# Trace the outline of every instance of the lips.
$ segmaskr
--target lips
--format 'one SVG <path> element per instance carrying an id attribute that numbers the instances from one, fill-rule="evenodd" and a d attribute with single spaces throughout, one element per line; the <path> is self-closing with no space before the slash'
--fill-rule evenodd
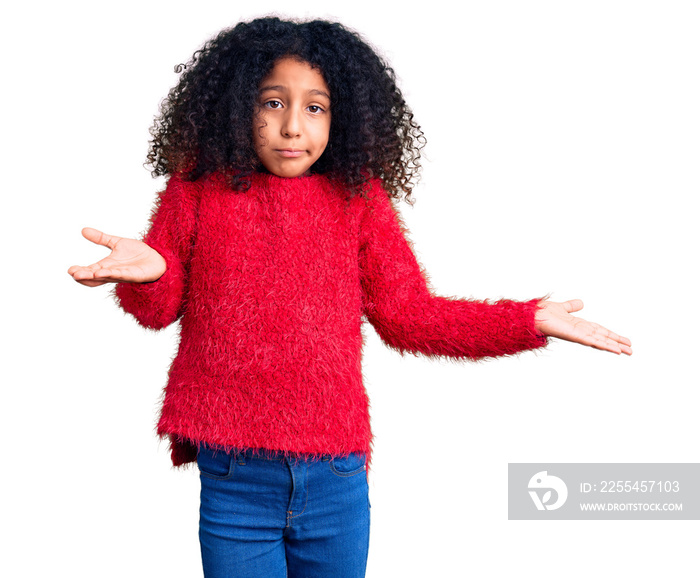
<path id="1" fill-rule="evenodd" d="M 306 153 L 304 150 L 296 149 L 276 149 L 276 151 L 282 156 L 286 158 L 296 158 L 301 156 Z"/>

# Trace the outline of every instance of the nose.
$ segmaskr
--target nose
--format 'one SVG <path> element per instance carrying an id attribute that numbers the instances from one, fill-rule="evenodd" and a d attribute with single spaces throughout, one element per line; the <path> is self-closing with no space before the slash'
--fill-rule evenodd
<path id="1" fill-rule="evenodd" d="M 302 122 L 299 113 L 290 108 L 285 115 L 281 128 L 281 132 L 284 137 L 293 138 L 301 136 L 302 130 Z"/>

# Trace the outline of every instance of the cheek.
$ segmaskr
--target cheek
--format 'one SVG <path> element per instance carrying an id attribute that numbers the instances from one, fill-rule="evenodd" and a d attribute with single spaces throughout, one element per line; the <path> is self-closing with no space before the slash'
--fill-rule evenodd
<path id="1" fill-rule="evenodd" d="M 318 137 L 318 141 L 322 144 L 322 148 L 325 149 L 327 146 L 330 139 L 330 122 L 329 122 L 319 130 Z"/>

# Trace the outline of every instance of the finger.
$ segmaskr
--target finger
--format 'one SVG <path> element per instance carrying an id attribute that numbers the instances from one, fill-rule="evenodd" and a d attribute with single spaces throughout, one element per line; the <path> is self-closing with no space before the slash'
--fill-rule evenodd
<path id="1" fill-rule="evenodd" d="M 631 347 L 625 344 L 615 341 L 609 341 L 611 347 L 616 349 L 616 352 L 631 356 L 633 352 Z"/>
<path id="2" fill-rule="evenodd" d="M 613 343 L 621 352 L 627 355 L 632 355 L 631 341 L 629 339 L 613 334 L 607 338 L 609 342 Z"/>
<path id="3" fill-rule="evenodd" d="M 95 286 L 110 283 L 118 283 L 123 281 L 123 278 L 112 270 L 108 269 L 101 269 L 95 272 L 92 271 L 87 268 L 83 268 L 74 272 L 72 276 L 75 281 L 84 285 L 91 286 Z"/>
<path id="4" fill-rule="evenodd" d="M 630 346 L 631 346 L 631 342 L 628 338 L 621 336 L 620 336 L 613 332 L 608 330 L 606 330 L 607 332 L 606 336 L 611 339 L 623 345 Z"/>
<path id="5" fill-rule="evenodd" d="M 108 281 L 91 279 L 81 280 L 76 279 L 77 282 L 83 285 L 91 287 L 94 287 L 102 285 L 108 283 Z"/>
<path id="6" fill-rule="evenodd" d="M 580 311 L 584 307 L 582 300 L 578 299 L 570 300 L 562 303 L 566 311 L 569 313 Z"/>
<path id="7" fill-rule="evenodd" d="M 94 271 L 86 267 L 84 267 L 71 274 L 76 281 L 80 282 L 88 280 L 95 280 L 104 277 L 99 275 L 96 275 Z"/>
<path id="8" fill-rule="evenodd" d="M 81 267 L 75 272 L 81 279 L 99 277 L 98 272 L 104 268 L 99 262 L 87 266 Z"/>
<path id="9" fill-rule="evenodd" d="M 627 346 L 629 348 L 631 345 L 631 341 L 627 338 L 619 335 L 613 332 L 608 329 L 597 324 L 592 324 L 596 329 L 596 331 L 605 337 L 612 340 L 621 345 Z"/>
<path id="10" fill-rule="evenodd" d="M 620 348 L 619 344 L 612 340 L 601 336 L 593 336 L 588 340 L 588 345 L 597 349 L 614 353 L 618 355 L 622 353 L 622 349 Z"/>
<path id="11" fill-rule="evenodd" d="M 94 277 L 93 272 L 89 268 L 81 266 L 72 266 L 67 272 L 77 281 L 86 279 L 90 279 Z"/>
<path id="12" fill-rule="evenodd" d="M 621 338 L 610 332 L 612 336 L 603 334 L 594 334 L 589 339 L 583 340 L 589 342 L 587 344 L 599 349 L 619 354 L 632 355 L 631 342 L 626 338 Z"/>
<path id="13" fill-rule="evenodd" d="M 114 279 L 120 278 L 120 274 L 112 269 L 101 268 L 94 272 L 94 278 L 105 279 L 109 281 L 114 281 Z"/>
<path id="14" fill-rule="evenodd" d="M 110 277 L 112 274 L 112 270 L 105 268 L 98 263 L 87 266 L 74 266 L 70 268 L 68 272 L 77 281 L 81 281 L 89 279 L 93 279 Z"/>

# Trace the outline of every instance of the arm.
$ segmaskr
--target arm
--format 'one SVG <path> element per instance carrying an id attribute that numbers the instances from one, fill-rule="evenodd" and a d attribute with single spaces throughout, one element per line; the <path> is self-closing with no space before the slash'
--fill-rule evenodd
<path id="1" fill-rule="evenodd" d="M 150 230 L 143 241 L 110 235 L 88 227 L 82 230 L 84 238 L 112 250 L 109 256 L 89 266 L 71 266 L 67 272 L 78 282 L 91 287 L 117 282 L 115 293 L 118 303 L 144 326 L 156 329 L 163 328 L 177 319 L 181 313 L 186 281 L 186 268 L 194 233 L 197 205 L 193 192 L 195 186 L 171 176 L 165 191 L 160 194 L 152 214 Z"/>
<path id="2" fill-rule="evenodd" d="M 385 342 L 397 350 L 434 356 L 446 356 L 471 359 L 512 354 L 546 345 L 547 339 L 535 326 L 535 315 L 539 307 L 539 300 L 524 302 L 505 300 L 494 302 L 447 298 L 433 295 L 405 235 L 405 229 L 385 192 L 378 184 L 373 186 L 362 223 L 360 258 L 365 314 Z"/>
<path id="3" fill-rule="evenodd" d="M 166 269 L 162 276 L 153 282 L 145 283 L 119 283 L 115 289 L 116 299 L 123 309 L 134 316 L 141 325 L 155 329 L 160 329 L 176 321 L 182 315 L 187 283 L 187 272 L 191 249 L 194 238 L 197 209 L 196 185 L 182 180 L 175 176 L 171 176 L 166 189 L 160 194 L 152 214 L 150 227 L 144 239 L 145 243 L 160 254 L 166 263 Z"/>

